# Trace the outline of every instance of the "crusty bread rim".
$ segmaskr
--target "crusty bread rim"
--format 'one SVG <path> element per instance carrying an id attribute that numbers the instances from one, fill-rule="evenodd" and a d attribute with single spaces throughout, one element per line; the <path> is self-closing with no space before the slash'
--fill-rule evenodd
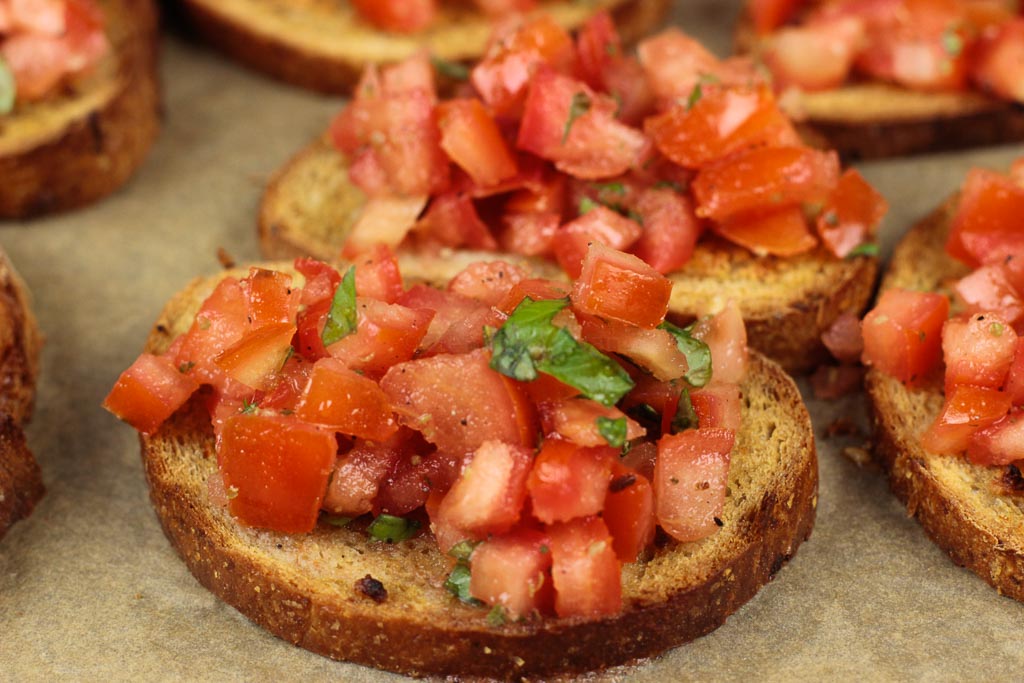
<path id="1" fill-rule="evenodd" d="M 166 534 L 199 581 L 249 618 L 284 639 L 324 655 L 408 674 L 474 675 L 504 678 L 583 672 L 646 657 L 705 634 L 719 625 L 777 572 L 811 531 L 817 499 L 817 464 L 812 427 L 795 385 L 776 365 L 753 352 L 748 380 L 743 384 L 746 418 L 734 448 L 723 530 L 701 542 L 663 546 L 646 562 L 626 566 L 623 576 L 624 611 L 616 617 L 597 620 L 552 618 L 494 627 L 487 625 L 486 611 L 458 604 L 441 586 L 449 567 L 429 535 L 396 545 L 369 542 L 363 532 L 319 526 L 312 534 L 295 536 L 243 529 L 224 510 L 209 504 L 206 480 L 216 469 L 209 418 L 197 400 L 178 413 L 154 435 L 141 437 L 143 460 L 153 503 Z M 168 303 L 146 345 L 147 350 L 160 352 L 185 329 L 218 278 L 198 279 Z M 369 573 L 384 583 L 390 597 L 380 605 L 354 591 L 354 582 Z M 770 473 L 756 470 L 763 463 L 776 463 Z"/>
<path id="2" fill-rule="evenodd" d="M 973 571 L 1003 594 L 1024 602 L 1024 500 L 993 493 L 1002 468 L 973 465 L 963 456 L 940 455 L 926 451 L 920 444 L 921 434 L 942 410 L 943 394 L 939 377 L 927 388 L 909 389 L 895 379 L 875 369 L 868 370 L 866 389 L 874 431 L 873 454 L 889 475 L 891 488 L 919 521 L 930 538 L 951 556 L 954 562 Z M 915 226 L 896 247 L 891 266 L 883 281 L 882 289 L 898 287 L 921 291 L 947 292 L 950 284 L 970 271 L 945 253 L 943 249 L 957 204 L 955 196 Z"/>

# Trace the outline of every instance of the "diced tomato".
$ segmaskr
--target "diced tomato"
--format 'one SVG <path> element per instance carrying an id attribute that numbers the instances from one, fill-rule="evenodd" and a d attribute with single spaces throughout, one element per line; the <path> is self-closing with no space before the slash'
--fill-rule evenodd
<path id="1" fill-rule="evenodd" d="M 179 367 L 175 367 L 171 357 L 142 353 L 130 367 L 123 372 L 103 403 L 103 407 L 141 432 L 148 434 L 155 432 L 164 421 L 186 402 L 200 385 L 190 374 L 183 373 Z"/>
<path id="2" fill-rule="evenodd" d="M 672 290 L 672 284 L 668 279 L 637 257 L 617 251 L 595 241 L 590 246 L 583 261 L 581 272 L 575 283 L 571 296 L 573 308 L 583 313 L 621 322 L 652 330 L 664 320 Z"/>
<path id="3" fill-rule="evenodd" d="M 254 414 L 241 414 L 228 418 L 221 433 L 218 460 L 232 515 L 245 525 L 290 533 L 304 533 L 314 529 L 320 507 L 337 454 L 337 443 L 332 432 L 303 424 L 292 418 Z"/>
<path id="4" fill-rule="evenodd" d="M 426 195 L 416 195 L 408 197 L 377 197 L 367 201 L 346 240 L 342 253 L 345 258 L 351 259 L 381 244 L 393 248 L 398 246 L 414 226 L 427 203 L 428 199 Z"/>
<path id="5" fill-rule="evenodd" d="M 866 315 L 862 327 L 864 346 L 863 362 L 867 365 L 872 366 L 908 385 L 920 385 L 940 361 L 942 349 L 942 328 L 949 315 L 949 301 L 944 295 L 891 289 L 883 292 L 875 308 Z"/>
<path id="6" fill-rule="evenodd" d="M 954 387 L 947 395 L 942 411 L 922 437 L 922 446 L 927 450 L 937 453 L 959 453 L 966 449 L 973 434 L 980 429 L 987 427 L 1004 417 L 1011 407 L 1011 400 L 1005 393 L 994 389 L 962 384 Z"/>
<path id="7" fill-rule="evenodd" d="M 518 522 L 527 493 L 526 481 L 533 459 L 532 451 L 527 448 L 498 441 L 489 440 L 482 443 L 464 466 L 462 472 L 442 501 L 438 513 L 438 518 L 474 534 L 476 538 L 482 538 L 489 534 L 499 534 L 507 531 Z"/>
<path id="8" fill-rule="evenodd" d="M 528 295 L 533 301 L 549 300 L 564 298 L 569 295 L 569 287 L 567 283 L 539 278 L 525 278 L 516 283 L 496 306 L 500 310 L 509 315 Z"/>
<path id="9" fill-rule="evenodd" d="M 270 375 L 281 369 L 292 350 L 291 342 L 297 331 L 296 325 L 289 323 L 268 323 L 245 335 L 237 342 L 214 357 L 213 363 L 231 378 L 255 389 L 265 388 Z"/>
<path id="10" fill-rule="evenodd" d="M 640 61 L 646 72 L 655 96 L 661 101 L 672 101 L 689 98 L 694 87 L 709 75 L 719 77 L 721 65 L 718 59 L 697 41 L 684 33 L 680 29 L 673 27 L 641 42 L 638 46 L 637 50 Z"/>
<path id="11" fill-rule="evenodd" d="M 757 255 L 791 256 L 812 250 L 819 243 L 810 230 L 802 208 L 798 206 L 790 206 L 766 213 L 755 215 L 738 216 L 713 225 L 713 230 L 728 240 L 746 248 Z"/>
<path id="12" fill-rule="evenodd" d="M 771 146 L 797 146 L 800 140 L 788 118 L 782 112 L 768 88 L 731 88 L 709 87 L 692 106 L 678 104 L 659 115 L 646 119 L 645 130 L 661 153 L 681 166 L 696 169 L 735 153 L 756 147 Z"/>
<path id="13" fill-rule="evenodd" d="M 742 316 L 736 303 L 730 300 L 722 310 L 712 316 L 700 318 L 694 326 L 691 335 L 709 345 L 712 358 L 712 379 L 718 382 L 740 384 L 746 375 L 748 363 L 748 352 L 746 331 Z"/>
<path id="14" fill-rule="evenodd" d="M 402 457 L 395 463 L 382 482 L 373 509 L 374 514 L 387 514 L 403 516 L 425 505 L 432 492 L 446 493 L 457 478 L 462 468 L 464 457 L 435 451 L 418 433 L 412 432 L 414 446 L 405 445 L 402 450 Z"/>
<path id="15" fill-rule="evenodd" d="M 213 359 L 242 338 L 248 328 L 248 306 L 245 295 L 238 281 L 233 278 L 225 278 L 219 282 L 214 290 L 201 306 L 194 321 L 181 344 L 175 362 L 192 367 L 190 371 L 199 383 L 222 384 L 224 375 Z"/>
<path id="16" fill-rule="evenodd" d="M 1017 348 L 1018 337 L 1010 325 L 994 314 L 977 314 L 967 318 L 954 318 L 947 321 L 942 332 L 942 347 L 946 367 L 945 382 L 947 395 L 955 385 L 967 384 L 994 389 L 1003 387 Z"/>
<path id="17" fill-rule="evenodd" d="M 402 455 L 395 447 L 401 443 L 401 439 L 395 439 L 397 443 L 380 443 L 358 440 L 350 451 L 337 459 L 323 503 L 323 508 L 335 514 L 354 518 L 367 513 L 373 509 L 373 502 L 378 492 L 381 482 Z"/>
<path id="18" fill-rule="evenodd" d="M 882 195 L 869 184 L 856 169 L 847 169 L 840 177 L 838 183 L 829 195 L 817 220 L 817 231 L 826 247 L 839 258 L 845 258 L 852 250 L 872 237 L 878 225 L 888 210 L 888 203 Z"/>
<path id="19" fill-rule="evenodd" d="M 618 213 L 604 206 L 598 205 L 556 230 L 552 240 L 552 248 L 560 266 L 573 278 L 579 278 L 582 267 L 582 263 L 591 244 L 601 244 L 619 252 L 628 248 L 641 237 L 643 229 L 637 222 Z"/>
<path id="20" fill-rule="evenodd" d="M 715 532 L 719 527 L 715 520 L 720 518 L 725 502 L 730 456 L 736 435 L 732 430 L 716 428 L 706 429 L 700 428 L 683 431 L 677 434 L 663 436 L 658 443 L 658 459 L 655 466 L 654 484 L 657 518 L 660 526 L 675 539 L 684 542 L 699 540 Z"/>
<path id="21" fill-rule="evenodd" d="M 970 440 L 967 449 L 968 458 L 973 462 L 980 465 L 1001 466 L 1024 460 L 1024 411 L 1018 409 L 1012 411 L 994 423 L 975 432 Z"/>
<path id="22" fill-rule="evenodd" d="M 486 250 L 496 250 L 499 246 L 488 227 L 481 219 L 471 198 L 467 194 L 451 192 L 439 195 L 431 201 L 426 212 L 415 226 L 417 236 L 444 246 Z"/>
<path id="23" fill-rule="evenodd" d="M 861 325 L 856 315 L 848 311 L 840 314 L 821 336 L 823 343 L 835 359 L 844 363 L 856 363 L 860 361 L 864 348 L 864 342 L 861 330 Z"/>
<path id="24" fill-rule="evenodd" d="M 601 434 L 597 419 L 602 418 L 609 420 L 625 420 L 626 428 L 625 440 L 631 441 L 645 435 L 645 429 L 614 406 L 607 407 L 595 401 L 581 397 L 574 397 L 544 402 L 538 406 L 542 427 L 546 436 L 558 436 L 579 446 L 596 447 L 608 445 L 608 440 Z"/>
<path id="25" fill-rule="evenodd" d="M 952 221 L 946 248 L 947 253 L 974 268 L 985 263 L 997 262 L 1011 255 L 1024 254 L 1024 232 L 1018 228 L 1019 217 L 1024 214 L 1024 188 L 1005 176 L 985 169 L 973 168 L 968 174 L 961 191 L 957 212 Z"/>
<path id="26" fill-rule="evenodd" d="M 400 33 L 415 33 L 423 30 L 432 24 L 436 17 L 438 6 L 437 0 L 352 0 L 352 5 L 363 18 L 382 30 Z"/>
<path id="27" fill-rule="evenodd" d="M 330 356 L 322 341 L 322 331 L 332 303 L 330 299 L 325 299 L 311 305 L 298 314 L 296 339 L 299 352 L 303 357 L 311 361 Z"/>
<path id="28" fill-rule="evenodd" d="M 502 261 L 475 262 L 453 277 L 448 286 L 449 291 L 459 294 L 494 307 L 505 299 L 514 286 L 526 278 L 527 272 L 519 266 Z"/>
<path id="29" fill-rule="evenodd" d="M 532 212 L 528 213 L 506 213 L 501 217 L 502 229 L 498 239 L 503 250 L 528 256 L 547 256 L 552 254 L 553 241 L 561 221 L 560 214 L 552 212 Z"/>
<path id="30" fill-rule="evenodd" d="M 649 188 L 640 192 L 633 208 L 642 220 L 643 232 L 631 251 L 657 271 L 664 274 L 678 270 L 690 260 L 698 240 L 704 229 L 696 215 L 693 203 L 688 196 L 667 188 Z"/>
<path id="31" fill-rule="evenodd" d="M 621 565 L 614 551 L 614 541 L 603 521 L 595 516 L 553 525 L 549 530 L 549 542 L 552 559 L 552 577 L 556 593 L 555 602 L 555 612 L 560 617 L 594 617 L 618 613 L 622 607 L 621 584 Z"/>
<path id="32" fill-rule="evenodd" d="M 865 39 L 866 27 L 863 19 L 848 16 L 801 26 L 784 28 L 771 36 L 763 56 L 766 65 L 772 74 L 774 83 L 779 90 L 794 87 L 807 91 L 831 90 L 840 86 L 847 80 L 858 52 Z"/>
<path id="33" fill-rule="evenodd" d="M 434 313 L 426 334 L 420 344 L 420 351 L 426 350 L 430 354 L 464 352 L 483 346 L 483 326 L 488 324 L 493 325 L 500 315 L 485 304 L 457 293 L 440 290 L 421 284 L 412 287 L 399 299 L 399 303 L 413 309 L 430 311 Z"/>
<path id="34" fill-rule="evenodd" d="M 1007 269 L 1003 263 L 992 263 L 982 266 L 958 281 L 954 287 L 955 294 L 966 312 L 971 314 L 990 313 L 1012 325 L 1024 317 L 1024 295 L 1017 290 L 1012 283 Z"/>
<path id="35" fill-rule="evenodd" d="M 240 284 L 248 302 L 248 317 L 251 328 L 256 329 L 266 324 L 275 323 L 294 323 L 299 306 L 301 293 L 300 289 L 292 286 L 291 276 L 278 271 L 259 268 L 251 268 L 249 277 L 241 280 Z"/>
<path id="36" fill-rule="evenodd" d="M 259 407 L 267 410 L 284 411 L 294 411 L 299 399 L 305 390 L 312 372 L 314 363 L 307 360 L 298 353 L 293 353 L 284 364 L 281 370 L 270 376 L 264 383 L 263 389 L 257 393 L 254 401 Z"/>
<path id="37" fill-rule="evenodd" d="M 330 345 L 328 349 L 330 355 L 344 362 L 350 369 L 360 371 L 372 378 L 379 378 L 392 366 L 412 358 L 426 333 L 433 315 L 429 311 L 412 309 L 396 304 L 387 304 L 381 301 L 357 297 L 358 322 L 356 331 Z"/>
<path id="38" fill-rule="evenodd" d="M 583 339 L 602 351 L 624 355 L 643 367 L 660 380 L 670 380 L 684 376 L 689 368 L 685 356 L 679 349 L 674 339 L 667 331 L 659 329 L 644 329 L 630 326 L 624 323 L 587 316 L 581 316 L 581 332 Z"/>
<path id="39" fill-rule="evenodd" d="M 296 416 L 305 421 L 330 427 L 347 435 L 378 441 L 384 441 L 394 434 L 398 428 L 388 398 L 374 381 L 351 370 L 335 358 L 324 358 L 315 363 L 309 383 L 295 411 Z"/>
<path id="40" fill-rule="evenodd" d="M 536 0 L 474 0 L 474 4 L 483 12 L 493 17 L 499 17 L 507 14 L 516 12 L 525 13 L 535 8 L 536 4 Z"/>
<path id="41" fill-rule="evenodd" d="M 578 32 L 576 39 L 576 45 L 580 78 L 596 90 L 604 90 L 604 73 L 607 68 L 622 51 L 621 41 L 611 16 L 607 11 L 601 11 L 589 19 Z"/>
<path id="42" fill-rule="evenodd" d="M 551 438 L 544 441 L 531 470 L 527 484 L 534 517 L 548 524 L 596 514 L 601 511 L 607 491 L 611 470 L 617 451 L 609 447 L 585 448 L 561 439 Z"/>
<path id="43" fill-rule="evenodd" d="M 1024 406 L 1024 336 L 1018 336 L 1017 346 L 1014 355 L 1014 359 L 1007 374 L 1005 390 L 1010 397 L 1014 405 L 1019 406 Z"/>
<path id="44" fill-rule="evenodd" d="M 471 558 L 470 594 L 488 605 L 501 605 L 512 620 L 529 616 L 536 611 L 543 613 L 552 607 L 553 587 L 547 572 L 552 563 L 546 535 L 535 530 L 523 529 L 489 539 L 475 548 Z"/>
<path id="45" fill-rule="evenodd" d="M 325 300 L 330 301 L 342 279 L 341 274 L 333 267 L 321 261 L 306 257 L 301 257 L 296 259 L 294 263 L 296 270 L 302 274 L 305 280 L 300 301 L 302 305 L 309 306 Z"/>
<path id="46" fill-rule="evenodd" d="M 723 428 L 738 432 L 742 421 L 742 392 L 737 384 L 720 382 L 716 381 L 701 388 L 690 391 L 690 400 L 698 419 L 698 425 L 702 428 Z"/>
<path id="47" fill-rule="evenodd" d="M 1017 18 L 989 31 L 983 32 L 972 53 L 971 77 L 981 87 L 999 97 L 1024 103 L 1024 23 L 1024 19 Z"/>
<path id="48" fill-rule="evenodd" d="M 390 398 L 402 423 L 422 432 L 425 438 L 447 453 L 464 454 L 476 450 L 485 440 L 496 439 L 512 444 L 532 447 L 536 441 L 537 421 L 533 408 L 517 384 L 489 368 L 490 353 L 482 349 L 463 355 L 439 355 L 398 364 L 391 368 L 381 381 L 381 387 Z"/>
<path id="49" fill-rule="evenodd" d="M 618 462 L 614 462 L 611 481 L 605 501 L 602 517 L 613 539 L 613 547 L 619 560 L 625 563 L 636 561 L 639 555 L 654 539 L 656 524 L 654 512 L 654 492 L 649 480 L 641 474 Z"/>
<path id="50" fill-rule="evenodd" d="M 518 171 L 515 160 L 496 123 L 481 101 L 476 99 L 454 99 L 438 104 L 438 119 L 441 132 L 441 145 L 451 160 L 466 172 L 478 186 L 491 186 L 517 175 Z"/>
<path id="51" fill-rule="evenodd" d="M 404 290 L 404 286 L 395 255 L 391 248 L 384 244 L 377 244 L 368 251 L 357 256 L 352 260 L 356 264 L 355 285 L 357 294 L 364 297 L 378 299 L 387 303 L 395 303 Z"/>
<path id="52" fill-rule="evenodd" d="M 804 4 L 804 0 L 752 0 L 746 5 L 755 30 L 760 35 L 768 34 L 794 17 L 797 10 Z"/>
<path id="53" fill-rule="evenodd" d="M 64 41 L 58 37 L 32 33 L 22 33 L 5 38 L 0 48 L 0 55 L 14 76 L 18 99 L 26 101 L 37 100 L 54 90 L 67 73 L 68 50 Z"/>
<path id="54" fill-rule="evenodd" d="M 8 0 L 5 8 L 9 14 L 12 26 L 23 31 L 52 36 L 60 36 L 65 30 L 65 14 L 64 3 L 59 0 Z"/>

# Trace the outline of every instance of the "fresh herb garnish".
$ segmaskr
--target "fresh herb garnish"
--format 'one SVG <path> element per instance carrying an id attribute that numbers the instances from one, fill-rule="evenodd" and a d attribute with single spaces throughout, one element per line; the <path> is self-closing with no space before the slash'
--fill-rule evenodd
<path id="1" fill-rule="evenodd" d="M 615 448 L 620 448 L 626 443 L 627 433 L 627 421 L 625 417 L 617 418 L 611 418 L 600 416 L 596 418 L 598 431 L 608 444 Z"/>
<path id="2" fill-rule="evenodd" d="M 324 522 L 330 525 L 341 528 L 346 526 L 353 521 L 352 517 L 339 516 L 333 515 L 324 515 L 322 518 Z"/>
<path id="3" fill-rule="evenodd" d="M 670 189 L 679 192 L 683 192 L 685 188 L 681 183 L 669 180 L 660 180 L 653 185 L 653 189 Z"/>
<path id="4" fill-rule="evenodd" d="M 692 89 L 688 98 L 686 108 L 688 112 L 690 110 L 702 99 L 703 93 L 702 83 L 698 82 Z"/>
<path id="5" fill-rule="evenodd" d="M 292 357 L 294 354 L 295 350 L 293 346 L 289 346 L 287 350 L 283 362 L 282 360 L 281 369 L 285 368 L 284 367 Z"/>
<path id="6" fill-rule="evenodd" d="M 500 627 L 506 623 L 507 619 L 505 608 L 501 605 L 495 605 L 488 613 L 486 619 L 489 626 L 494 627 Z"/>
<path id="7" fill-rule="evenodd" d="M 321 337 L 325 347 L 337 342 L 355 331 L 357 327 L 357 318 L 355 280 L 355 267 L 351 266 L 336 289 Z"/>
<path id="8" fill-rule="evenodd" d="M 670 333 L 676 341 L 677 346 L 686 358 L 688 367 L 687 373 L 684 377 L 689 384 L 694 387 L 702 387 L 710 381 L 712 372 L 711 354 L 710 349 L 706 343 L 692 336 L 692 324 L 685 328 L 680 328 L 666 320 L 657 327 Z"/>
<path id="9" fill-rule="evenodd" d="M 457 62 L 446 60 L 436 56 L 431 56 L 430 61 L 437 72 L 441 75 L 451 80 L 464 81 L 468 80 L 470 76 L 470 69 L 467 65 Z"/>
<path id="10" fill-rule="evenodd" d="M 370 525 L 367 530 L 372 538 L 390 543 L 410 539 L 420 527 L 420 523 L 415 520 L 408 520 L 404 518 L 381 513 Z"/>
<path id="11" fill-rule="evenodd" d="M 602 205 L 600 203 L 586 196 L 585 196 L 580 199 L 578 207 L 578 215 L 582 216 L 595 208 Z"/>
<path id="12" fill-rule="evenodd" d="M 184 362 L 179 365 L 178 369 L 181 374 L 186 374 L 192 370 L 195 366 L 195 362 L 189 361 L 188 362 Z"/>
<path id="13" fill-rule="evenodd" d="M 244 414 L 254 413 L 258 407 L 258 403 L 252 401 L 248 398 L 243 398 L 242 406 L 241 407 L 240 412 Z"/>
<path id="14" fill-rule="evenodd" d="M 956 29 L 950 28 L 945 31 L 942 35 L 942 43 L 944 50 L 949 57 L 958 57 L 963 51 L 964 47 L 964 43 L 963 39 Z"/>
<path id="15" fill-rule="evenodd" d="M 578 92 L 573 95 L 570 106 L 567 120 L 563 131 L 562 144 L 566 143 L 572 126 L 578 118 L 589 111 L 592 105 L 590 97 L 584 92 Z"/>
<path id="16" fill-rule="evenodd" d="M 691 399 L 689 390 L 684 388 L 680 395 L 676 411 L 671 422 L 671 433 L 675 434 L 690 428 L 697 428 L 699 425 L 697 416 Z"/>
<path id="17" fill-rule="evenodd" d="M 568 298 L 536 301 L 526 296 L 491 339 L 492 356 L 490 368 L 518 381 L 533 381 L 541 371 L 577 389 L 586 397 L 612 407 L 633 388 L 634 382 L 620 365 L 588 343 L 577 341 L 569 331 L 552 323 L 553 318 L 570 303 Z"/>
<path id="18" fill-rule="evenodd" d="M 471 575 L 469 565 L 463 561 L 459 561 L 453 569 L 444 583 L 444 587 L 451 593 L 461 601 L 467 604 L 475 606 L 483 606 L 483 602 L 471 596 L 470 589 L 470 581 Z"/>
<path id="19" fill-rule="evenodd" d="M 614 194 L 623 195 L 626 193 L 626 187 L 622 182 L 612 181 L 614 182 L 600 183 L 592 183 L 592 186 L 599 192 L 605 192 Z"/>
<path id="20" fill-rule="evenodd" d="M 869 242 L 864 242 L 855 247 L 848 253 L 847 257 L 850 258 L 861 256 L 877 256 L 879 253 L 879 246 L 877 243 Z"/>
<path id="21" fill-rule="evenodd" d="M 468 562 L 479 541 L 475 541 L 466 539 L 456 544 L 448 551 L 448 555 L 458 560 Z"/>
<path id="22" fill-rule="evenodd" d="M 16 83 L 13 74 L 5 60 L 0 57 L 0 115 L 9 113 L 13 110 L 16 99 Z"/>

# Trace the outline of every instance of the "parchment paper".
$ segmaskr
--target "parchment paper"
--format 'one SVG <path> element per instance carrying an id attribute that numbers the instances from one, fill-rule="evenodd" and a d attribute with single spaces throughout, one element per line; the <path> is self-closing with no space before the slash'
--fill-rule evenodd
<path id="1" fill-rule="evenodd" d="M 216 249 L 223 246 L 240 262 L 258 258 L 254 213 L 265 180 L 293 152 L 321 131 L 339 104 L 256 76 L 177 36 L 164 44 L 165 129 L 145 168 L 122 192 L 93 208 L 47 220 L 0 226 L 0 240 L 34 290 L 38 315 L 48 336 L 36 416 L 29 430 L 29 442 L 40 460 L 49 493 L 30 519 L 17 525 L 0 544 L 0 681 L 59 680 L 380 681 L 400 678 L 324 659 L 276 639 L 212 596 L 195 581 L 163 536 L 148 501 L 134 432 L 98 407 L 120 371 L 132 361 L 165 300 L 194 276 L 217 271 Z M 822 431 L 838 415 L 854 415 L 863 424 L 860 396 L 832 404 L 809 401 L 818 434 L 821 471 L 820 504 L 814 535 L 769 585 L 716 632 L 651 662 L 598 676 L 598 680 L 908 680 L 1019 679 L 1024 673 L 1024 605 L 1002 597 L 976 576 L 953 565 L 906 515 L 878 471 L 859 467 L 840 454 L 845 445 L 860 445 L 864 438 L 826 439 Z M 910 223 L 956 188 L 970 165 L 1006 168 L 1020 147 L 865 164 L 861 168 L 893 204 L 881 239 L 886 250 Z M 694 0 L 679 3 L 673 19 L 724 54 L 737 1 Z"/>

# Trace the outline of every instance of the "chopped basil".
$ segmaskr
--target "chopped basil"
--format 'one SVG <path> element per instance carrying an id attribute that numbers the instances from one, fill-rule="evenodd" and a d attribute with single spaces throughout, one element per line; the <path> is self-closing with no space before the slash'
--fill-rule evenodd
<path id="1" fill-rule="evenodd" d="M 566 143 L 572 126 L 576 119 L 589 111 L 592 105 L 590 97 L 584 92 L 578 92 L 573 95 L 570 106 L 568 115 L 563 132 L 562 140 L 562 144 Z"/>
<path id="2" fill-rule="evenodd" d="M 702 83 L 698 82 L 693 88 L 688 98 L 686 107 L 687 111 L 691 110 L 703 97 Z"/>
<path id="3" fill-rule="evenodd" d="M 472 596 L 470 592 L 470 581 L 471 575 L 469 565 L 463 561 L 459 561 L 453 569 L 444 584 L 445 588 L 462 602 L 475 606 L 483 606 L 482 602 Z"/>
<path id="4" fill-rule="evenodd" d="M 850 258 L 862 256 L 877 256 L 879 253 L 879 246 L 877 243 L 865 242 L 860 244 L 850 251 L 847 256 Z"/>
<path id="5" fill-rule="evenodd" d="M 684 378 L 692 387 L 703 387 L 711 380 L 712 366 L 710 348 L 702 341 L 692 336 L 692 324 L 685 328 L 680 328 L 667 321 L 657 327 L 670 333 L 674 338 L 679 349 L 686 357 L 688 369 Z"/>
<path id="6" fill-rule="evenodd" d="M 626 193 L 625 185 L 621 182 L 608 182 L 606 183 L 592 183 L 592 186 L 599 192 L 605 192 L 622 195 Z"/>
<path id="7" fill-rule="evenodd" d="M 341 528 L 346 526 L 353 521 L 352 517 L 329 515 L 323 515 L 323 521 L 330 525 Z"/>
<path id="8" fill-rule="evenodd" d="M 989 330 L 992 336 L 1001 337 L 1005 329 L 1005 327 L 1002 323 L 994 322 L 990 324 Z"/>
<path id="9" fill-rule="evenodd" d="M 449 556 L 461 561 L 468 561 L 479 542 L 467 539 L 454 545 L 448 552 Z"/>
<path id="10" fill-rule="evenodd" d="M 184 362 L 179 365 L 178 369 L 181 374 L 186 374 L 192 370 L 195 366 L 195 362 L 189 361 L 188 362 Z"/>
<path id="11" fill-rule="evenodd" d="M 577 389 L 586 397 L 608 406 L 614 405 L 633 388 L 634 382 L 620 365 L 588 343 L 577 341 L 567 329 L 553 325 L 552 318 L 569 304 L 569 298 L 535 301 L 526 296 L 491 339 L 492 356 L 490 367 L 494 370 L 519 381 L 533 381 L 541 371 Z"/>
<path id="12" fill-rule="evenodd" d="M 418 521 L 385 514 L 380 514 L 368 527 L 368 533 L 375 539 L 388 542 L 396 542 L 406 540 L 412 537 L 418 529 L 420 525 Z"/>
<path id="13" fill-rule="evenodd" d="M 295 351 L 294 347 L 290 345 L 287 350 L 283 362 L 282 360 L 281 368 L 283 369 L 284 367 L 292 357 Z"/>
<path id="14" fill-rule="evenodd" d="M 443 59 L 435 56 L 431 56 L 430 60 L 437 73 L 451 80 L 464 81 L 468 80 L 470 76 L 470 68 L 464 64 Z"/>
<path id="15" fill-rule="evenodd" d="M 948 56 L 956 58 L 963 52 L 964 46 L 964 42 L 961 36 L 956 30 L 951 28 L 946 30 L 942 36 L 942 42 L 944 50 Z"/>
<path id="16" fill-rule="evenodd" d="M 244 414 L 254 413 L 258 407 L 257 403 L 247 398 L 244 398 L 242 404 L 240 412 Z"/>
<path id="17" fill-rule="evenodd" d="M 669 180 L 660 180 L 653 185 L 653 189 L 670 189 L 678 192 L 682 192 L 686 189 L 681 183 Z"/>
<path id="18" fill-rule="evenodd" d="M 602 416 L 596 418 L 597 427 L 600 434 L 611 447 L 620 448 L 626 443 L 627 433 L 627 421 L 625 417 L 615 419 Z"/>
<path id="19" fill-rule="evenodd" d="M 355 267 L 351 266 L 346 273 L 335 292 L 325 325 L 321 336 L 324 346 L 329 346 L 347 336 L 357 329 L 357 318 L 355 280 Z"/>
<path id="20" fill-rule="evenodd" d="M 0 60 L 0 115 L 9 113 L 13 110 L 16 98 L 16 83 L 13 74 L 8 65 L 1 57 Z"/>
<path id="21" fill-rule="evenodd" d="M 671 423 L 671 433 L 675 434 L 690 428 L 696 428 L 699 426 L 698 419 L 692 403 L 689 391 L 686 389 L 682 389 L 676 411 Z"/>
<path id="22" fill-rule="evenodd" d="M 505 609 L 502 605 L 495 605 L 488 613 L 486 619 L 489 626 L 495 627 L 499 627 L 505 624 L 507 620 Z"/>
<path id="23" fill-rule="evenodd" d="M 589 197 L 585 196 L 580 199 L 578 210 L 578 215 L 582 216 L 598 206 L 602 205 Z"/>

